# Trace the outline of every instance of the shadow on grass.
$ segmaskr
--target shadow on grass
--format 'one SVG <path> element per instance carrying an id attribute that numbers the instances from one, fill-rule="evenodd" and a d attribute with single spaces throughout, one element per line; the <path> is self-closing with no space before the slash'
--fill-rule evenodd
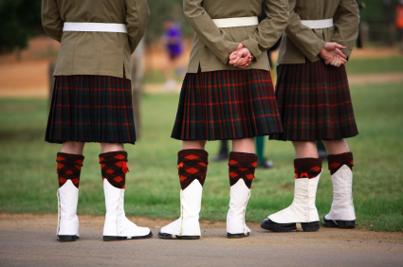
<path id="1" fill-rule="evenodd" d="M 23 129 L 16 129 L 10 130 L 4 129 L 0 129 L 0 143 L 21 142 L 44 141 L 45 131 L 44 129 L 40 129 L 32 128 L 25 129 L 21 128 Z"/>

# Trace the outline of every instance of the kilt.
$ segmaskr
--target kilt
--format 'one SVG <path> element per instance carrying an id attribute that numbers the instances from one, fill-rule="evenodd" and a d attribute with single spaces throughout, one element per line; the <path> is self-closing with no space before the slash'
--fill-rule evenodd
<path id="1" fill-rule="evenodd" d="M 180 95 L 176 118 L 171 136 L 176 139 L 183 140 L 228 140 L 248 138 L 282 132 L 282 128 L 272 83 L 270 72 L 263 70 L 223 70 L 210 72 L 188 73 L 184 80 Z"/>
<path id="2" fill-rule="evenodd" d="M 358 133 L 353 110 L 346 71 L 344 65 L 338 68 L 326 65 L 321 61 L 309 62 L 302 64 L 289 64 L 279 65 L 278 70 L 278 77 L 276 89 L 276 95 L 284 129 L 284 133 L 272 135 L 270 139 L 298 141 L 337 140 L 357 135 Z"/>
<path id="3" fill-rule="evenodd" d="M 136 139 L 135 128 L 133 114 L 131 88 L 131 81 L 127 79 L 107 76 L 81 75 L 76 75 L 72 76 L 55 76 L 52 99 L 48 121 L 45 140 L 52 143 L 62 143 L 67 141 L 88 142 L 113 143 L 135 143 Z"/>

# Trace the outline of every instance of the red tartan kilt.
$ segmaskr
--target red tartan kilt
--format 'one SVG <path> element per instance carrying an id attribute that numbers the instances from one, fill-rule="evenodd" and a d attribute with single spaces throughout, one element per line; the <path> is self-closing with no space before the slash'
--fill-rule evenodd
<path id="1" fill-rule="evenodd" d="M 343 66 L 339 68 L 325 65 L 322 61 L 312 63 L 310 62 L 303 64 L 286 64 L 278 66 L 278 78 L 276 90 L 276 95 L 284 129 L 284 133 L 271 136 L 271 139 L 299 141 L 336 140 L 354 136 L 358 134 L 353 109 L 345 67 Z"/>
<path id="2" fill-rule="evenodd" d="M 67 141 L 90 142 L 115 143 L 134 143 L 136 139 L 135 129 L 132 104 L 131 81 L 127 79 L 107 76 L 79 75 L 72 76 L 56 76 L 53 89 L 52 101 L 48 121 L 45 140 L 52 143 L 62 143 Z"/>
<path id="3" fill-rule="evenodd" d="M 173 138 L 181 140 L 227 140 L 248 138 L 282 132 L 282 128 L 272 83 L 270 72 L 263 70 L 224 70 L 210 72 L 188 73 L 185 78 L 180 95 L 176 119 L 172 133 Z"/>

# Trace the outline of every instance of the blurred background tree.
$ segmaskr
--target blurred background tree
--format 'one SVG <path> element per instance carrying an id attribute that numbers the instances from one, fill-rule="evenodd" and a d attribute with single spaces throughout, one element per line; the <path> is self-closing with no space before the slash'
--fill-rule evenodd
<path id="1" fill-rule="evenodd" d="M 41 0 L 0 0 L 0 53 L 4 53 L 22 49 L 27 46 L 28 40 L 31 36 L 41 33 L 40 20 L 40 16 Z"/>
<path id="2" fill-rule="evenodd" d="M 361 18 L 367 25 L 368 40 L 372 42 L 385 45 L 389 45 L 393 44 L 396 40 L 396 31 L 394 23 L 395 15 L 395 8 L 399 0 L 360 0 L 365 4 L 365 8 L 361 12 Z"/>

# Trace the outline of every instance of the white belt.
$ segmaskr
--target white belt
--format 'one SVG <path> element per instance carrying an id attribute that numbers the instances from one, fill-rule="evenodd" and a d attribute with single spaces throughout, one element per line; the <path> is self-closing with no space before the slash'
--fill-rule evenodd
<path id="1" fill-rule="evenodd" d="M 112 32 L 123 33 L 127 33 L 127 28 L 125 24 L 113 23 L 85 23 L 69 22 L 65 22 L 64 25 L 63 30 L 64 32 L 68 31 L 81 32 Z"/>
<path id="2" fill-rule="evenodd" d="M 331 19 L 315 20 L 301 20 L 301 23 L 305 26 L 311 29 L 322 29 L 334 27 L 333 18 L 329 18 Z"/>
<path id="3" fill-rule="evenodd" d="M 229 18 L 217 19 L 213 19 L 213 21 L 219 29 L 220 28 L 241 27 L 250 26 L 255 26 L 259 24 L 258 19 L 259 18 L 254 16 L 252 17 L 245 17 Z"/>

